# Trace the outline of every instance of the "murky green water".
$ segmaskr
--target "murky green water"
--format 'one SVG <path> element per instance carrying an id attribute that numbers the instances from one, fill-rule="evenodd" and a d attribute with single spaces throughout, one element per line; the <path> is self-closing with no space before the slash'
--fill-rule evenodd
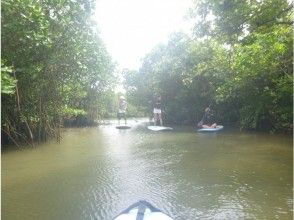
<path id="1" fill-rule="evenodd" d="M 177 219 L 292 219 L 293 211 L 292 191 L 293 183 L 293 147 L 292 137 L 286 136 L 235 132 L 226 130 L 216 134 L 203 134 L 195 132 L 192 128 L 177 127 L 173 132 L 154 132 L 147 130 L 145 124 L 138 123 L 129 130 L 116 130 L 114 124 L 95 128 L 73 129 L 66 130 L 60 144 L 53 142 L 45 144 L 35 149 L 2 153 L 2 220 L 49 220 L 58 219 L 62 220 L 87 219 L 110 219 L 132 203 L 144 199 L 165 212 Z"/>

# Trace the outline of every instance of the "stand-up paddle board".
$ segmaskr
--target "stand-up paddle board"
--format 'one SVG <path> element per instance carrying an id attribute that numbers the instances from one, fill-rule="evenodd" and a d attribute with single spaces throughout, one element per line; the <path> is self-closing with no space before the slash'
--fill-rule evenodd
<path id="1" fill-rule="evenodd" d="M 198 129 L 198 132 L 210 132 L 219 131 L 223 129 L 225 127 L 221 125 L 218 125 L 214 128 L 204 128 Z"/>
<path id="2" fill-rule="evenodd" d="M 143 200 L 133 204 L 123 211 L 117 216 L 112 220 L 172 220 L 174 219 L 164 213 L 160 210 L 156 208 L 149 203 Z"/>
<path id="3" fill-rule="evenodd" d="M 130 129 L 131 127 L 132 126 L 124 125 L 119 125 L 115 127 L 118 129 Z"/>
<path id="4" fill-rule="evenodd" d="M 158 126 L 149 126 L 147 127 L 149 130 L 156 131 L 161 131 L 168 130 L 172 130 L 174 129 L 170 127 Z"/>

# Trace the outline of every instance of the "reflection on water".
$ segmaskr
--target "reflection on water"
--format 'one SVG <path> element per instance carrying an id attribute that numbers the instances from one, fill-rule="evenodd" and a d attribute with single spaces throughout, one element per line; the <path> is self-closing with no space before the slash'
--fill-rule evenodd
<path id="1" fill-rule="evenodd" d="M 153 132 L 146 129 L 146 123 L 139 121 L 131 121 L 132 128 L 127 130 L 116 130 L 114 123 L 94 128 L 70 129 L 65 131 L 61 143 L 50 142 L 34 149 L 2 153 L 2 219 L 24 219 L 110 219 L 129 205 L 144 198 L 176 219 L 292 219 L 293 154 L 292 145 L 292 137 L 251 133 L 243 133 L 225 130 L 219 133 L 208 134 L 195 132 L 191 127 L 175 127 L 175 131 L 161 132 Z"/>

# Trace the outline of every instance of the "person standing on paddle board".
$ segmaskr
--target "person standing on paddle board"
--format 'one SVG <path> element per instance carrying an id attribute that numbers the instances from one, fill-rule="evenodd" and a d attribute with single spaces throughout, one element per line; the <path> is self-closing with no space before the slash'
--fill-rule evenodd
<path id="1" fill-rule="evenodd" d="M 216 128 L 217 124 L 214 121 L 214 117 L 212 112 L 210 108 L 210 106 L 206 108 L 205 111 L 204 115 L 202 119 L 198 124 L 198 127 L 205 128 Z"/>
<path id="2" fill-rule="evenodd" d="M 155 100 L 153 106 L 154 122 L 155 127 L 158 120 L 160 122 L 160 126 L 164 125 L 163 124 L 162 119 L 162 104 L 161 97 L 162 96 L 158 95 Z"/>
<path id="3" fill-rule="evenodd" d="M 126 111 L 127 107 L 127 103 L 124 97 L 125 96 L 120 96 L 119 100 L 118 109 L 117 118 L 118 116 L 118 124 L 120 124 L 120 119 L 123 118 L 124 118 L 125 122 L 125 124 L 127 124 Z"/>

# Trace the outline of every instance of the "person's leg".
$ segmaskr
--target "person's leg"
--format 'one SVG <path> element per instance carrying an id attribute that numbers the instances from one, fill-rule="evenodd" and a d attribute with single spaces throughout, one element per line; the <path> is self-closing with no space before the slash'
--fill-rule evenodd
<path id="1" fill-rule="evenodd" d="M 160 113 L 159 112 L 158 116 L 160 123 L 161 126 L 163 126 L 162 118 L 162 114 Z"/>
<path id="2" fill-rule="evenodd" d="M 125 125 L 127 124 L 127 120 L 126 113 L 124 113 Z"/>
<path id="3" fill-rule="evenodd" d="M 158 119 L 158 114 L 156 113 L 154 113 L 154 125 L 155 127 Z"/>

